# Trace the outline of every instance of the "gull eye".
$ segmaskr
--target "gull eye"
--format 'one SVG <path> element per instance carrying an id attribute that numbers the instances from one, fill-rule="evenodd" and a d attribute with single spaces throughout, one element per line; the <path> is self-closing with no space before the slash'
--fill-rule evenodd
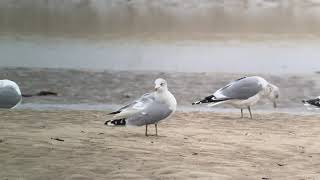
<path id="1" fill-rule="evenodd" d="M 161 83 L 160 86 L 163 86 L 164 84 L 165 83 Z"/>

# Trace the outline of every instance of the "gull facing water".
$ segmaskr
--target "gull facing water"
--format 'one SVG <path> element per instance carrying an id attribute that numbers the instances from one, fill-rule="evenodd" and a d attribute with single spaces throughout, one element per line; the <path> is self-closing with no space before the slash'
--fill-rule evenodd
<path id="1" fill-rule="evenodd" d="M 112 126 L 141 126 L 145 125 L 145 135 L 148 136 L 148 124 L 154 124 L 156 131 L 156 135 L 158 135 L 157 124 L 161 121 L 171 116 L 176 110 L 177 103 L 175 98 L 168 89 L 167 82 L 163 79 L 160 78 L 155 80 L 155 92 L 145 94 L 138 99 L 134 101 L 114 112 L 109 114 L 114 115 L 112 119 L 105 122 L 105 125 Z"/>
<path id="2" fill-rule="evenodd" d="M 212 95 L 205 97 L 203 100 L 192 103 L 192 105 L 206 103 L 211 103 L 207 106 L 214 106 L 220 104 L 229 104 L 233 107 L 241 109 L 241 116 L 243 119 L 243 109 L 247 108 L 250 114 L 250 118 L 252 119 L 251 106 L 255 105 L 260 99 L 260 98 L 265 97 L 272 101 L 275 109 L 277 106 L 277 100 L 279 97 L 279 88 L 272 84 L 267 82 L 266 80 L 261 77 L 257 76 L 253 76 L 251 77 L 243 77 L 234 81 L 230 82 L 229 84 L 224 87 L 219 89 Z"/>
<path id="3" fill-rule="evenodd" d="M 16 107 L 21 101 L 22 99 L 21 92 L 18 86 L 15 82 L 6 79 L 4 80 L 0 80 L 0 108 L 6 108 L 8 109 Z"/>

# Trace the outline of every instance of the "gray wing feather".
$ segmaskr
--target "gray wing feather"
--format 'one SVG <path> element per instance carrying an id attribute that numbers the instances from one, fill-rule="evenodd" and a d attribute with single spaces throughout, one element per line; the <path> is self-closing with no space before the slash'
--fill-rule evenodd
<path id="1" fill-rule="evenodd" d="M 9 86 L 1 88 L 0 89 L 0 108 L 11 108 L 18 104 L 20 102 L 22 98 L 20 94 L 13 88 Z"/>
<path id="2" fill-rule="evenodd" d="M 143 95 L 138 99 L 122 107 L 118 110 L 120 112 L 124 110 L 132 107 L 138 103 L 147 103 L 155 99 L 154 98 L 154 97 L 152 93 L 147 93 Z"/>
<path id="3" fill-rule="evenodd" d="M 126 119 L 129 126 L 130 125 L 140 126 L 148 124 L 154 124 L 168 117 L 173 111 L 170 109 L 169 109 L 168 105 L 159 102 L 153 101 L 142 111 L 137 113 L 130 117 Z"/>
<path id="4" fill-rule="evenodd" d="M 223 88 L 217 91 L 228 98 L 237 99 L 247 99 L 255 95 L 260 92 L 263 88 L 258 79 L 254 77 L 245 77 L 247 78 L 242 78 L 229 84 Z"/>

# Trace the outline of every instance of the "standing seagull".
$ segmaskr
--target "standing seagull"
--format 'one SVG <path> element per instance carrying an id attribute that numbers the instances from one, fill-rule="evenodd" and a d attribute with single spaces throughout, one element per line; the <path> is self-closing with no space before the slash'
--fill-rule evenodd
<path id="1" fill-rule="evenodd" d="M 18 86 L 15 82 L 8 80 L 4 79 L 6 80 L 0 80 L 0 108 L 13 108 L 21 102 L 22 98 L 20 90 Z"/>
<path id="2" fill-rule="evenodd" d="M 168 91 L 167 82 L 163 79 L 160 78 L 155 80 L 155 91 L 151 93 L 144 94 L 143 96 L 129 104 L 110 114 L 114 115 L 112 119 L 105 122 L 105 125 L 114 126 L 123 126 L 128 125 L 137 126 L 141 126 L 145 125 L 145 135 L 148 136 L 147 128 L 149 124 L 154 124 L 156 131 L 156 135 L 158 135 L 157 130 L 157 126 L 158 122 L 167 118 L 175 112 L 177 104 L 175 97 Z"/>
<path id="3" fill-rule="evenodd" d="M 258 102 L 261 97 L 265 97 L 272 101 L 275 109 L 277 105 L 277 100 L 279 97 L 279 88 L 272 84 L 267 82 L 266 80 L 261 77 L 255 76 L 251 77 L 244 77 L 233 81 L 224 87 L 218 90 L 212 95 L 205 97 L 203 100 L 192 103 L 192 105 L 204 103 L 211 103 L 207 106 L 214 106 L 220 104 L 229 104 L 237 108 L 241 108 L 241 116 L 243 119 L 243 109 L 247 108 L 249 111 L 252 120 L 251 107 Z"/>
<path id="4" fill-rule="evenodd" d="M 313 99 L 305 100 L 301 101 L 306 105 L 311 105 L 315 106 L 320 107 L 320 96 L 318 97 Z"/>

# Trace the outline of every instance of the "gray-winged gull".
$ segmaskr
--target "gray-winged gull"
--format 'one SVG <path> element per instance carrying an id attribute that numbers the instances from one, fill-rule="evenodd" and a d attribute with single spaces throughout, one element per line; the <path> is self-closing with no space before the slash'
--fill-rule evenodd
<path id="1" fill-rule="evenodd" d="M 15 82 L 6 79 L 4 80 L 0 80 L 0 108 L 13 108 L 19 104 L 20 103 L 22 99 L 21 92 L 18 86 Z"/>
<path id="2" fill-rule="evenodd" d="M 157 130 L 157 124 L 162 120 L 166 119 L 175 112 L 177 104 L 175 97 L 168 91 L 167 82 L 163 79 L 160 78 L 155 80 L 155 92 L 145 94 L 138 99 L 134 101 L 114 112 L 109 114 L 114 115 L 112 119 L 105 122 L 106 125 L 113 126 L 141 126 L 145 125 L 145 135 L 148 136 L 148 124 L 154 124 L 156 131 L 156 135 L 158 135 Z"/>
<path id="3" fill-rule="evenodd" d="M 263 79 L 263 77 L 253 76 L 251 77 L 243 77 L 234 81 L 230 82 L 229 84 L 222 88 L 218 90 L 212 95 L 205 97 L 203 100 L 192 103 L 192 105 L 204 103 L 211 103 L 207 106 L 214 106 L 220 104 L 229 104 L 237 108 L 241 108 L 241 116 L 243 119 L 243 109 L 247 108 L 249 111 L 252 120 L 251 107 L 258 102 L 260 98 L 265 97 L 272 101 L 275 109 L 277 105 L 277 100 L 279 97 L 279 88 Z"/>

